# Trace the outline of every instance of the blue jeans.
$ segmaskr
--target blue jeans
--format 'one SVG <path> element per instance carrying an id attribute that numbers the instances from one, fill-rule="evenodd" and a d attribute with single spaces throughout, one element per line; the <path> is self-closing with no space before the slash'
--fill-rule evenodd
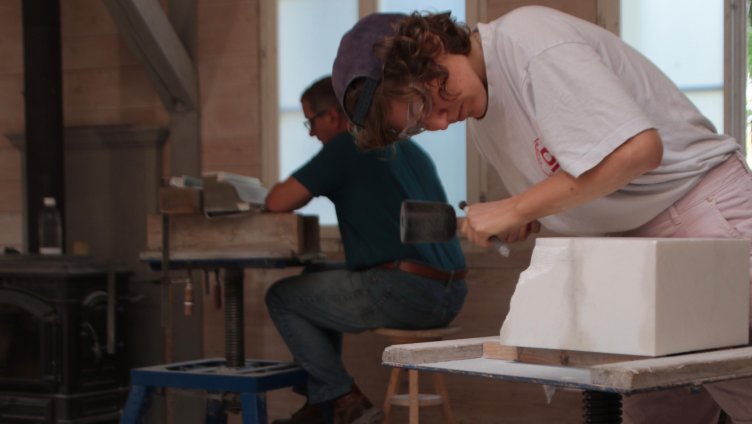
<path id="1" fill-rule="evenodd" d="M 465 299 L 467 288 L 464 280 L 447 283 L 418 276 L 398 270 L 373 268 L 361 271 L 339 270 L 305 273 L 279 280 L 267 292 L 266 303 L 274 323 L 295 359 L 308 373 L 307 395 L 309 403 L 313 404 L 331 400 L 350 392 L 353 384 L 353 379 L 345 369 L 341 357 L 343 333 L 356 333 L 380 327 L 419 329 L 445 326 L 457 315 Z"/>

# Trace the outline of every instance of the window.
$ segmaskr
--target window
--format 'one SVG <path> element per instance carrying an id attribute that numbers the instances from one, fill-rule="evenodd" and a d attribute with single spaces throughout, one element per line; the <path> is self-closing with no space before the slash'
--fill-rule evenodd
<path id="1" fill-rule="evenodd" d="M 280 0 L 278 4 L 278 65 L 279 75 L 278 82 L 279 104 L 279 171 L 278 180 L 283 180 L 317 153 L 321 146 L 317 139 L 309 136 L 306 129 L 303 125 L 304 117 L 299 100 L 302 93 L 309 85 L 323 76 L 331 74 L 331 69 L 341 36 L 354 25 L 358 18 L 358 0 Z M 336 224 L 336 215 L 333 205 L 327 198 L 317 197 L 304 207 L 300 209 L 301 213 L 318 215 L 322 225 Z"/>
<path id="2" fill-rule="evenodd" d="M 723 1 L 687 0 L 679 7 L 670 0 L 630 0 L 621 2 L 621 37 L 644 54 L 661 68 L 711 121 L 718 131 L 733 136 L 745 147 L 749 145 L 749 134 L 745 88 L 749 86 L 746 56 L 749 23 L 747 17 L 749 0 L 727 0 Z M 747 148 L 749 162 L 752 149 Z"/>
<path id="3" fill-rule="evenodd" d="M 279 0 L 277 13 L 279 115 L 279 170 L 277 180 L 283 180 L 314 155 L 321 147 L 320 142 L 310 136 L 302 124 L 304 119 L 299 100 L 302 93 L 312 82 L 323 76 L 331 73 L 331 68 L 341 36 L 354 25 L 361 13 L 358 9 L 359 0 Z M 455 206 L 466 197 L 466 136 L 464 124 L 455 124 L 445 131 L 422 134 L 414 139 L 429 153 L 435 163 L 450 203 Z M 377 3 L 376 10 L 408 13 L 414 10 L 439 11 L 450 10 L 460 22 L 465 20 L 465 0 L 443 0 L 430 2 L 423 0 L 382 0 Z M 318 215 L 321 225 L 335 225 L 337 221 L 333 205 L 327 198 L 317 197 L 298 211 L 302 213 Z"/>
<path id="4" fill-rule="evenodd" d="M 673 0 L 630 0 L 621 2 L 621 35 L 624 40 L 642 53 L 667 74 L 714 125 L 719 132 L 724 132 L 724 3 L 720 1 L 692 0 L 685 0 L 679 8 Z"/>

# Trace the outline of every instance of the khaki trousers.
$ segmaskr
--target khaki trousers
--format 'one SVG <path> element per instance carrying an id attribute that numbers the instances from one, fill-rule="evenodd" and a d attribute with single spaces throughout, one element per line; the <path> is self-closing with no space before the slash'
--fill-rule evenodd
<path id="1" fill-rule="evenodd" d="M 673 205 L 646 224 L 639 228 L 620 235 L 638 237 L 679 237 L 752 239 L 752 174 L 740 154 L 736 154 L 720 165 L 709 171 L 699 184 Z M 625 396 L 623 400 L 623 423 L 664 424 L 717 424 L 721 407 L 735 424 L 752 424 L 752 379 L 748 378 L 704 385 L 698 388 L 683 388 Z M 752 254 L 750 260 L 750 278 L 752 283 Z"/>

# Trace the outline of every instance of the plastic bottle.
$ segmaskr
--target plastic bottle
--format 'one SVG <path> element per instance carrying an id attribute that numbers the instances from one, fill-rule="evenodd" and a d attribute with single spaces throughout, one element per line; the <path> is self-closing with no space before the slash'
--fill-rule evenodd
<path id="1" fill-rule="evenodd" d="M 39 253 L 43 255 L 57 255 L 62 254 L 62 221 L 60 213 L 57 208 L 55 198 L 51 197 L 43 197 L 43 207 L 40 212 L 39 217 L 38 229 L 39 243 Z"/>

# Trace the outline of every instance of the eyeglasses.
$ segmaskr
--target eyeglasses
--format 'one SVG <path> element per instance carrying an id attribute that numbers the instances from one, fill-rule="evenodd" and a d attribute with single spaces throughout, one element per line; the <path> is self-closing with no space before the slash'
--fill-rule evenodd
<path id="1" fill-rule="evenodd" d="M 405 127 L 397 134 L 397 139 L 400 140 L 420 134 L 426 130 L 425 124 L 422 121 L 432 112 L 432 103 L 430 93 L 425 92 L 425 89 L 415 84 L 411 84 L 410 87 L 416 90 L 420 93 L 419 98 L 408 103 L 408 106 L 406 112 L 407 118 Z"/>
<path id="2" fill-rule="evenodd" d="M 407 123 L 404 129 L 397 136 L 398 139 L 403 139 L 417 135 L 425 131 L 426 129 L 425 125 L 422 121 L 426 116 L 430 114 L 432 106 L 429 99 L 429 101 L 421 101 L 409 102 L 407 110 Z"/>
<path id="3" fill-rule="evenodd" d="M 316 119 L 322 116 L 328 111 L 324 110 L 323 110 L 316 113 L 312 116 L 311 117 L 304 120 L 303 123 L 304 127 L 310 132 L 313 127 Z"/>

